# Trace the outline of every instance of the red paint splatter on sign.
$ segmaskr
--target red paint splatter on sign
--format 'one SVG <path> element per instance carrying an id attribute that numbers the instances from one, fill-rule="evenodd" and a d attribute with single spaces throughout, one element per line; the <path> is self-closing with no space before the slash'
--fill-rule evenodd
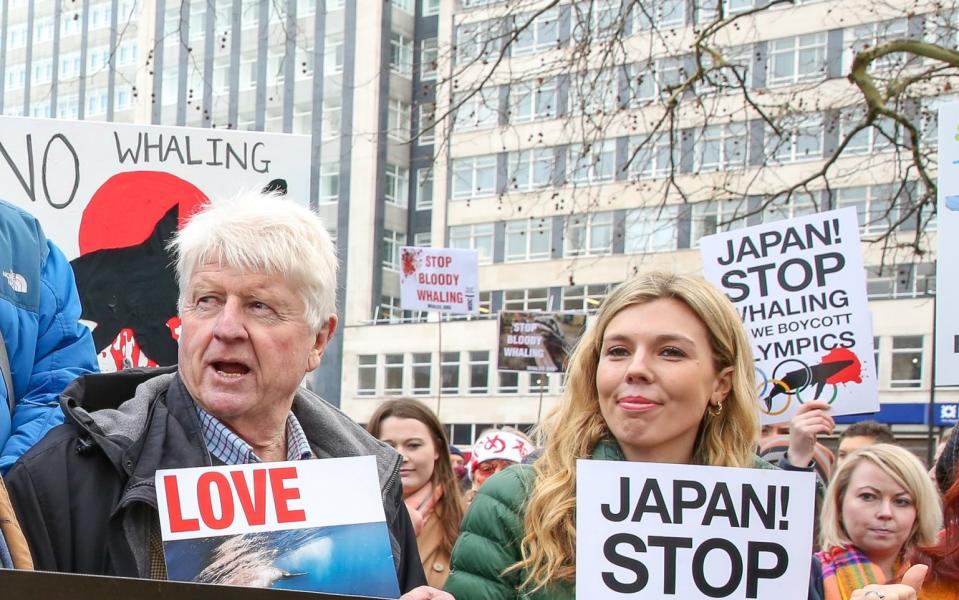
<path id="1" fill-rule="evenodd" d="M 861 373 L 862 369 L 861 363 L 857 355 L 847 348 L 835 348 L 826 355 L 822 360 L 822 364 L 844 361 L 852 361 L 852 364 L 844 368 L 826 379 L 826 383 L 835 385 L 841 383 L 862 383 Z"/>

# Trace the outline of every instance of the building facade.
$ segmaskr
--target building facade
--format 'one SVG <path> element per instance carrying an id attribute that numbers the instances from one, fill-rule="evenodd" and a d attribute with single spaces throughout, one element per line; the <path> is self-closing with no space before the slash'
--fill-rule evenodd
<path id="1" fill-rule="evenodd" d="M 856 51 L 897 36 L 923 37 L 955 47 L 954 16 L 937 3 L 807 0 L 777 7 L 764 0 L 551 1 L 382 0 L 105 0 L 54 1 L 0 0 L 0 111 L 7 115 L 135 122 L 308 134 L 312 136 L 311 202 L 335 235 L 342 266 L 338 303 L 342 327 L 312 385 L 361 423 L 390 395 L 414 396 L 437 408 L 455 443 L 466 446 L 488 425 L 531 426 L 554 404 L 562 390 L 562 376 L 496 371 L 497 313 L 502 310 L 594 310 L 611 288 L 641 270 L 657 268 L 700 273 L 699 238 L 719 230 L 848 205 L 859 210 L 876 344 L 882 418 L 906 436 L 925 433 L 932 380 L 934 258 L 896 249 L 917 236 L 934 249 L 934 217 L 928 209 L 900 210 L 921 194 L 921 180 L 901 166 L 897 127 L 865 129 L 839 148 L 861 115 L 846 78 Z M 480 256 L 481 314 L 467 319 L 403 311 L 399 301 L 399 248 L 404 245 L 474 248 Z M 683 83 L 703 64 L 699 33 L 714 21 L 734 16 L 738 24 L 715 38 L 731 68 L 684 88 Z M 928 148 L 935 148 L 934 108 L 943 95 L 931 88 L 909 108 Z M 959 393 L 939 388 L 936 393 L 935 425 L 955 419 Z M 830 176 L 796 190 L 787 201 L 768 202 L 769 196 L 829 164 Z M 680 107 L 670 128 L 657 127 L 669 102 Z M 790 106 L 771 123 L 749 100 L 763 107 Z"/>

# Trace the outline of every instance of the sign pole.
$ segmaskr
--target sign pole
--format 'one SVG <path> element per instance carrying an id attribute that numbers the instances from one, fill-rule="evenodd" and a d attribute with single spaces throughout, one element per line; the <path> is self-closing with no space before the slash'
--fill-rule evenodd
<path id="1" fill-rule="evenodd" d="M 442 400 L 443 382 L 442 377 L 443 373 L 442 368 L 443 364 L 442 349 L 442 324 L 444 313 L 440 312 L 438 313 L 437 329 L 438 337 L 438 354 L 440 370 L 439 371 L 436 415 L 438 420 L 442 423 L 442 419 L 440 416 L 441 404 Z"/>
<path id="2" fill-rule="evenodd" d="M 538 377 L 540 386 L 539 393 L 539 399 L 538 406 L 536 423 L 539 424 L 541 420 L 542 410 L 543 404 L 544 386 L 544 382 L 545 374 L 540 373 Z"/>
<path id="3" fill-rule="evenodd" d="M 932 293 L 933 307 L 932 348 L 932 355 L 931 382 L 927 418 L 928 422 L 927 457 L 927 464 L 932 468 L 935 455 L 936 444 L 934 442 L 935 408 L 937 347 L 937 293 Z M 934 270 L 937 266 L 937 259 L 934 263 Z"/>

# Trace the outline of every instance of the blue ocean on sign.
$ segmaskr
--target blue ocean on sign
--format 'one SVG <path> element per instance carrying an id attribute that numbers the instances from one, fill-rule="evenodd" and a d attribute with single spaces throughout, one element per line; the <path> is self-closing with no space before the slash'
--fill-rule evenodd
<path id="1" fill-rule="evenodd" d="M 262 587 L 390 598 L 399 597 L 399 592 L 386 522 L 374 522 L 305 529 L 170 541 L 163 543 L 169 578 L 173 580 L 253 587 Z"/>

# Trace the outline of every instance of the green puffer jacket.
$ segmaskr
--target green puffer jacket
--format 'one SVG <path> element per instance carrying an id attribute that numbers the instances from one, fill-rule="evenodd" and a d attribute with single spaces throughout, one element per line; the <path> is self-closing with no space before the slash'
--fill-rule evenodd
<path id="1" fill-rule="evenodd" d="M 526 570 L 501 575 L 504 570 L 520 560 L 520 543 L 524 533 L 525 504 L 535 484 L 535 471 L 531 465 L 515 465 L 493 476 L 486 481 L 473 500 L 463 522 L 460 536 L 453 550 L 450 575 L 444 588 L 458 600 L 563 600 L 575 598 L 575 581 L 558 581 L 532 594 L 521 593 L 518 588 L 526 576 Z M 625 457 L 619 445 L 613 439 L 603 439 L 592 453 L 593 460 L 625 461 Z M 754 462 L 753 468 L 778 469 L 757 457 Z"/>

